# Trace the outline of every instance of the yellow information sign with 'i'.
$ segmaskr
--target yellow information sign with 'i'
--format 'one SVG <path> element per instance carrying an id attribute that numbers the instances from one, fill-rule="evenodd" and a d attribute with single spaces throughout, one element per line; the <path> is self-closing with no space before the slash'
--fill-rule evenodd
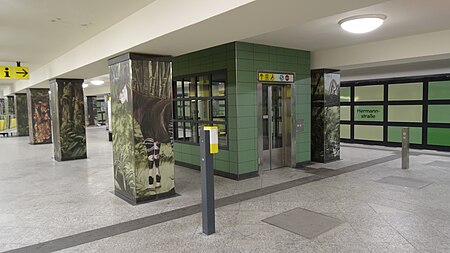
<path id="1" fill-rule="evenodd" d="M 0 66 L 0 79 L 29 79 L 29 68 L 27 67 L 4 66 Z"/>

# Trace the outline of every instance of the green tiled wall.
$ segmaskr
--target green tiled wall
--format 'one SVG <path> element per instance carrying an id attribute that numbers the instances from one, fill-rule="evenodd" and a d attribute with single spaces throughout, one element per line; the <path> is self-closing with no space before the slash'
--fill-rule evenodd
<path id="1" fill-rule="evenodd" d="M 258 70 L 284 71 L 297 73 L 295 82 L 297 97 L 296 118 L 304 120 L 305 131 L 297 135 L 297 162 L 310 161 L 310 135 L 311 131 L 310 122 L 310 107 L 311 101 L 310 96 L 310 53 L 305 51 L 239 42 L 235 42 L 173 58 L 173 73 L 175 77 L 179 76 L 212 71 L 226 68 L 228 72 L 227 86 L 228 150 L 220 149 L 219 154 L 215 156 L 215 169 L 225 172 L 239 175 L 258 171 L 257 136 L 257 104 L 256 91 Z M 195 145 L 175 143 L 175 160 L 199 166 L 199 146 Z"/>

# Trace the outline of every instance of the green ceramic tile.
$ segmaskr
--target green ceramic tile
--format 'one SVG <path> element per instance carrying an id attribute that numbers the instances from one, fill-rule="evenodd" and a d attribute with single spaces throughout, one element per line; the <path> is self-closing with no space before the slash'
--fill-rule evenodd
<path id="1" fill-rule="evenodd" d="M 250 150 L 255 150 L 257 149 L 257 145 L 256 144 L 257 140 L 255 139 L 251 139 L 247 140 L 240 140 L 238 143 L 239 150 L 240 152 Z"/>
<path id="2" fill-rule="evenodd" d="M 256 83 L 257 82 L 239 82 L 237 86 L 237 92 L 238 96 L 243 93 L 256 93 L 256 88 L 257 90 Z M 255 73 L 256 75 L 256 72 Z"/>
<path id="3" fill-rule="evenodd" d="M 268 71 L 273 70 L 272 62 L 269 60 L 265 61 L 259 60 L 255 60 L 254 63 L 254 69 L 257 70 L 263 70 L 261 71 L 270 70 Z"/>
<path id="4" fill-rule="evenodd" d="M 257 129 L 255 128 L 247 128 L 245 129 L 238 129 L 237 135 L 239 140 L 256 139 L 257 134 Z"/>
<path id="5" fill-rule="evenodd" d="M 243 82 L 247 82 L 256 83 L 256 72 L 252 71 L 238 71 L 237 74 L 237 81 L 238 83 Z"/>
<path id="6" fill-rule="evenodd" d="M 310 152 L 299 152 L 301 153 L 297 153 L 296 158 L 296 159 L 298 163 L 301 162 L 306 162 L 311 160 L 311 156 Z"/>
<path id="7" fill-rule="evenodd" d="M 239 94 L 237 98 L 237 105 L 242 106 L 251 106 L 256 107 L 256 92 L 253 93 Z"/>
<path id="8" fill-rule="evenodd" d="M 239 174 L 244 174 L 252 172 L 257 172 L 258 170 L 258 165 L 256 160 L 252 160 L 254 161 L 250 161 L 239 163 Z"/>
<path id="9" fill-rule="evenodd" d="M 242 128 L 256 128 L 257 126 L 257 122 L 256 117 L 250 117 L 240 116 L 237 121 L 238 131 Z M 254 108 L 253 106 L 250 108 Z"/>
<path id="10" fill-rule="evenodd" d="M 402 127 L 393 126 L 389 126 L 388 129 L 388 141 L 390 142 L 394 142 L 401 143 L 402 139 Z M 422 128 L 415 127 L 411 127 L 409 128 L 410 134 L 410 143 L 417 144 L 422 144 Z"/>
<path id="11" fill-rule="evenodd" d="M 230 151 L 229 152 L 229 161 L 232 162 L 237 162 L 238 160 L 238 152 Z"/>
<path id="12" fill-rule="evenodd" d="M 260 44 L 254 44 L 254 52 L 269 54 L 270 52 L 270 46 L 268 46 Z"/>
<path id="13" fill-rule="evenodd" d="M 237 64 L 237 68 L 238 70 L 247 71 L 254 71 L 254 61 L 250 59 L 238 59 Z"/>
<path id="14" fill-rule="evenodd" d="M 238 52 L 241 51 L 252 51 L 253 53 L 254 49 L 254 46 L 255 44 L 243 42 L 236 42 L 236 49 Z"/>
<path id="15" fill-rule="evenodd" d="M 431 123 L 450 123 L 450 105 L 429 105 L 428 110 L 428 122 Z"/>
<path id="16" fill-rule="evenodd" d="M 254 60 L 254 55 L 253 51 L 240 50 L 242 51 L 237 51 L 237 58 L 240 59 L 247 59 Z"/>
<path id="17" fill-rule="evenodd" d="M 450 100 L 450 81 L 440 81 L 438 82 L 430 82 L 428 87 L 429 91 L 429 92 L 428 96 L 430 100 Z"/>
<path id="18" fill-rule="evenodd" d="M 237 115 L 239 118 L 244 117 L 256 117 L 256 107 L 254 106 L 245 106 L 237 104 L 239 105 L 237 109 Z M 239 120 L 240 122 L 240 119 Z"/>
<path id="19" fill-rule="evenodd" d="M 237 175 L 238 175 L 238 164 L 234 162 L 230 162 L 229 165 L 229 173 L 231 173 Z"/>

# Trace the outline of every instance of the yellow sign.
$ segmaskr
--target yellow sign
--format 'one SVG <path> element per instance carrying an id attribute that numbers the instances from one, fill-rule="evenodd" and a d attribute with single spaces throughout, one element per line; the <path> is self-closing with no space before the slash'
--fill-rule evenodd
<path id="1" fill-rule="evenodd" d="M 260 72 L 258 74 L 258 80 L 261 81 L 275 81 L 275 78 L 274 73 L 270 73 Z"/>
<path id="2" fill-rule="evenodd" d="M 218 127 L 216 126 L 204 126 L 204 130 L 207 131 L 209 131 L 210 141 L 210 153 L 213 154 L 217 154 L 219 149 L 218 148 Z"/>
<path id="3" fill-rule="evenodd" d="M 29 68 L 27 67 L 4 66 L 0 66 L 0 79 L 29 79 Z"/>
<path id="4" fill-rule="evenodd" d="M 290 83 L 294 82 L 294 74 L 292 73 L 278 73 L 262 72 L 258 72 L 258 81 L 267 82 L 275 82 Z"/>

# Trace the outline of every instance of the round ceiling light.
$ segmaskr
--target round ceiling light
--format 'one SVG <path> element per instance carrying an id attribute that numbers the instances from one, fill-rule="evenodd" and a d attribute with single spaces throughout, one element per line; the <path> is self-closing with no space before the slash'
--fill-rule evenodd
<path id="1" fill-rule="evenodd" d="M 384 21 L 387 17 L 386 15 L 378 14 L 370 14 L 366 15 L 361 15 L 350 17 L 343 19 L 338 22 L 341 27 L 345 30 L 352 33 L 366 33 L 374 30 L 378 28 L 382 25 Z"/>
<path id="2" fill-rule="evenodd" d="M 87 83 L 83 83 L 82 86 L 82 88 L 86 88 L 90 85 Z"/>
<path id="3" fill-rule="evenodd" d="M 94 85 L 101 85 L 105 82 L 102 80 L 91 80 L 90 83 Z"/>

